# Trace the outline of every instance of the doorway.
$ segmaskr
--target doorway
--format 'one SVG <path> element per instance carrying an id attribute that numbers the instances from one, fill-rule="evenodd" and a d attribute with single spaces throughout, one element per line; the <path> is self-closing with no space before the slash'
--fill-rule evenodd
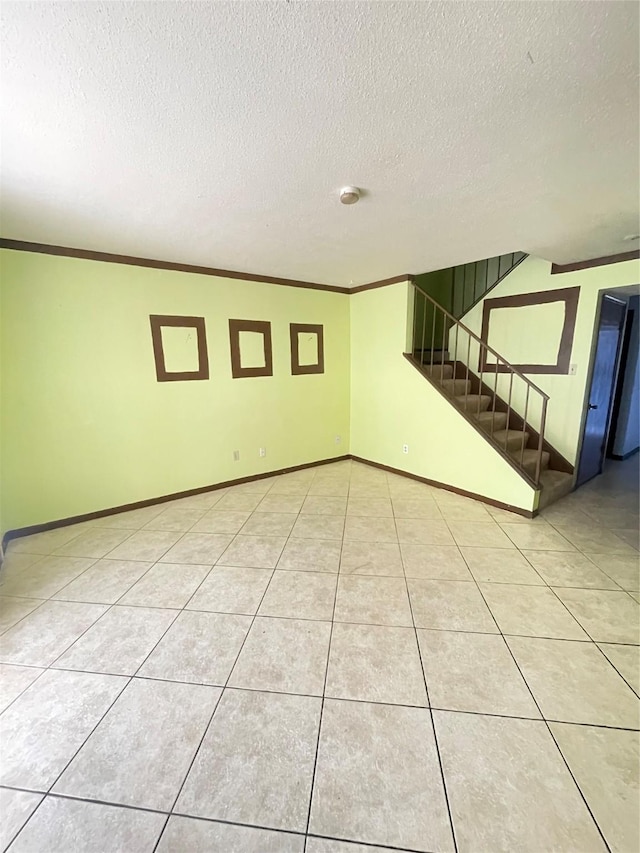
<path id="1" fill-rule="evenodd" d="M 602 472 L 620 357 L 623 332 L 627 309 L 627 303 L 609 294 L 604 294 L 601 298 L 599 319 L 596 331 L 596 343 L 589 390 L 586 400 L 587 409 L 584 424 L 584 432 L 576 482 L 576 488 Z"/>

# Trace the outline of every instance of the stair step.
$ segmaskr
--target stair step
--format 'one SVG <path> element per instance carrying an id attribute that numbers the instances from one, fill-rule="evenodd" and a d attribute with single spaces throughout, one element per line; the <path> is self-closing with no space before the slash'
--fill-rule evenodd
<path id="1" fill-rule="evenodd" d="M 541 489 L 538 508 L 541 509 L 553 503 L 566 495 L 572 490 L 573 486 L 574 474 L 548 469 L 541 473 L 540 482 Z"/>
<path id="2" fill-rule="evenodd" d="M 448 395 L 455 397 L 463 396 L 471 389 L 471 381 L 460 379 L 447 378 L 439 381 L 438 383 Z"/>
<path id="3" fill-rule="evenodd" d="M 525 449 L 523 457 L 521 462 L 521 452 L 517 450 L 509 452 L 519 466 L 523 468 L 530 476 L 535 477 L 536 463 L 538 452 L 536 449 Z M 548 468 L 550 456 L 549 452 L 543 450 L 541 457 L 541 472 Z"/>
<path id="4" fill-rule="evenodd" d="M 450 364 L 434 364 L 433 366 L 427 365 L 422 366 L 423 372 L 430 378 L 435 381 L 451 379 L 453 376 L 453 366 Z"/>
<path id="5" fill-rule="evenodd" d="M 505 448 L 509 451 L 520 452 L 523 446 L 526 448 L 529 438 L 529 434 L 520 430 L 508 429 L 500 429 L 493 432 L 492 437 L 501 447 Z"/>
<path id="6" fill-rule="evenodd" d="M 453 399 L 457 406 L 464 411 L 470 414 L 486 411 L 491 403 L 491 398 L 486 395 L 480 395 L 470 394 L 466 396 L 455 396 Z"/>
<path id="7" fill-rule="evenodd" d="M 483 430 L 491 432 L 493 422 L 493 428 L 494 432 L 498 430 L 504 430 L 507 424 L 507 414 L 503 412 L 482 411 L 479 413 L 473 413 L 473 416 Z"/>

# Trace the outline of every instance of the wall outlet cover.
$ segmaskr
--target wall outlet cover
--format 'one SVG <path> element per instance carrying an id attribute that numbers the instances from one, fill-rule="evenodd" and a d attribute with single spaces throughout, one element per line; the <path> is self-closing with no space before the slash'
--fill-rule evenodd
<path id="1" fill-rule="evenodd" d="M 259 448 L 259 456 L 262 458 L 266 457 L 266 448 Z"/>
<path id="2" fill-rule="evenodd" d="M 341 442 L 341 437 L 340 435 L 336 435 L 335 438 L 335 442 L 336 444 L 340 444 Z"/>
<path id="3" fill-rule="evenodd" d="M 235 461 L 239 461 L 240 457 L 240 453 L 239 450 L 234 450 L 233 453 L 233 460 Z"/>
<path id="4" fill-rule="evenodd" d="M 408 454 L 409 450 L 409 448 L 408 444 L 404 444 L 403 443 L 402 450 L 404 454 Z"/>

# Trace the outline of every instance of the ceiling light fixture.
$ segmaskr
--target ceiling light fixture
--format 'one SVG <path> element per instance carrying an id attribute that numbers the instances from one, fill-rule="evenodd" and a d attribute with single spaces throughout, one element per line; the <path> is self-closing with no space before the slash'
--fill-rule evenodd
<path id="1" fill-rule="evenodd" d="M 345 186 L 340 191 L 340 200 L 342 204 L 349 205 L 353 204 L 359 201 L 360 197 L 360 189 L 353 186 Z"/>

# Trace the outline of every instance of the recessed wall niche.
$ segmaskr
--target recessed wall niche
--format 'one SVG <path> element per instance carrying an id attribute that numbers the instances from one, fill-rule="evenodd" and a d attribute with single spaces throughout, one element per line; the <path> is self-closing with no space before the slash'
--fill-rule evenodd
<path id="1" fill-rule="evenodd" d="M 291 360 L 291 375 L 315 374 L 324 373 L 324 354 L 323 325 L 315 324 L 301 324 L 291 323 L 290 328 Z"/>
<path id="2" fill-rule="evenodd" d="M 209 379 L 209 367 L 205 323 L 205 318 L 199 317 L 164 315 L 150 315 L 150 322 L 157 382 L 176 381 L 203 380 Z"/>
<path id="3" fill-rule="evenodd" d="M 271 324 L 267 321 L 229 319 L 229 327 L 231 362 L 233 378 L 241 378 L 273 376 Z"/>

